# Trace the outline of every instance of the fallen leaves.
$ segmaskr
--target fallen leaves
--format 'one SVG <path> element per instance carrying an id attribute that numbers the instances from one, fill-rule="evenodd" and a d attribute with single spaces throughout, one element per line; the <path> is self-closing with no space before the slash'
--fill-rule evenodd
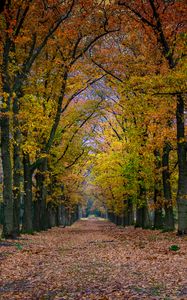
<path id="1" fill-rule="evenodd" d="M 187 299 L 186 287 L 187 283 L 187 240 L 175 236 L 175 233 L 162 233 L 155 231 L 129 228 L 119 228 L 109 222 L 104 222 L 97 220 L 86 220 L 77 222 L 69 228 L 54 228 L 46 232 L 42 232 L 33 236 L 27 235 L 15 242 L 9 241 L 0 243 L 0 300 L 14 299 L 69 300 L 116 300 L 131 299 L 164 300 Z M 168 249 L 174 244 L 181 248 L 175 252 Z"/>

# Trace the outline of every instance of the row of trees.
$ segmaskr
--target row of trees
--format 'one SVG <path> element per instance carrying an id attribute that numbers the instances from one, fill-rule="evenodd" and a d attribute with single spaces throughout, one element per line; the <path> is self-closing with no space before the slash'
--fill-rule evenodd
<path id="1" fill-rule="evenodd" d="M 6 0 L 1 9 L 0 21 L 1 31 L 0 47 L 1 75 L 1 144 L 3 175 L 3 234 L 5 238 L 16 237 L 20 232 L 20 205 L 23 201 L 23 232 L 45 229 L 53 225 L 75 220 L 78 215 L 78 206 L 84 198 L 87 178 L 91 178 L 91 191 L 93 184 L 97 186 L 93 193 L 103 200 L 109 212 L 119 217 L 126 212 L 132 211 L 132 207 L 137 206 L 137 223 L 143 227 L 147 226 L 147 201 L 154 198 L 155 218 L 155 227 L 160 227 L 160 216 L 164 207 L 167 219 L 167 229 L 173 229 L 173 203 L 171 195 L 177 190 L 179 233 L 184 235 L 187 230 L 187 173 L 185 127 L 185 35 L 184 31 L 185 5 L 182 1 L 171 1 L 155 0 L 130 2 L 126 1 L 77 1 L 42 0 L 10 1 Z M 173 166 L 172 175 L 168 169 Z M 178 176 L 175 167 L 178 163 Z M 171 192 L 172 183 L 174 187 Z"/>
<path id="2" fill-rule="evenodd" d="M 129 15 L 130 20 L 127 24 L 130 34 L 121 35 L 116 42 L 112 44 L 110 49 L 105 48 L 106 61 L 101 54 L 97 53 L 97 64 L 104 72 L 108 72 L 113 78 L 110 82 L 110 86 L 114 93 L 105 95 L 114 103 L 100 121 L 97 130 L 98 134 L 96 140 L 98 147 L 97 152 L 91 156 L 88 168 L 92 170 L 89 185 L 90 194 L 95 193 L 95 197 L 100 199 L 101 205 L 107 208 L 110 219 L 118 224 L 129 225 L 135 224 L 136 226 L 145 228 L 152 227 L 167 230 L 175 230 L 175 217 L 178 221 L 178 234 L 185 234 L 187 230 L 187 211 L 186 190 L 187 186 L 186 135 L 185 131 L 186 123 L 185 113 L 186 101 L 186 66 L 185 43 L 186 38 L 185 29 L 185 4 L 181 1 L 153 1 L 138 1 L 134 2 L 124 1 L 119 2 L 122 12 Z M 114 48 L 111 57 L 111 48 Z"/>
<path id="3" fill-rule="evenodd" d="M 87 74 L 86 65 L 83 73 L 83 57 L 90 47 L 94 45 L 98 40 L 111 32 L 119 30 L 118 25 L 115 21 L 110 7 L 105 7 L 105 3 L 101 4 L 90 1 L 55 1 L 29 0 L 27 1 L 5 1 L 4 9 L 0 16 L 1 28 L 1 96 L 1 144 L 3 175 L 3 209 L 4 213 L 3 230 L 3 236 L 7 238 L 14 237 L 20 233 L 20 212 L 21 194 L 23 194 L 23 203 L 24 210 L 22 232 L 28 232 L 48 228 L 47 219 L 48 210 L 52 207 L 58 206 L 59 193 L 62 194 L 61 186 L 66 183 L 60 181 L 60 177 L 68 167 L 74 164 L 82 152 L 82 141 L 78 141 L 75 151 L 70 150 L 73 139 L 99 106 L 100 102 L 87 101 L 87 110 L 79 101 L 78 105 L 76 98 L 100 78 L 97 73 Z M 62 196 L 71 208 L 71 206 L 70 195 Z M 83 108 L 82 112 L 76 108 L 80 104 Z M 69 154 L 69 165 L 67 158 L 65 154 Z"/>

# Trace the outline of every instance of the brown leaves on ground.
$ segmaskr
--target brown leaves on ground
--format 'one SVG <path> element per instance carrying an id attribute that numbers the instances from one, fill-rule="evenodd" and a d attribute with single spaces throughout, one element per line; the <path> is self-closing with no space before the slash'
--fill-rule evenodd
<path id="1" fill-rule="evenodd" d="M 24 235 L 17 241 L 1 241 L 0 246 L 0 300 L 10 299 L 36 299 L 47 300 L 51 299 L 72 300 L 116 300 L 129 299 L 137 300 L 141 299 L 158 300 L 187 299 L 187 239 L 175 237 L 175 233 L 162 233 L 155 231 L 130 228 L 119 228 L 108 222 L 94 219 L 79 221 L 69 228 L 54 228 L 46 232 L 42 232 L 34 235 Z M 169 246 L 177 244 L 181 249 L 177 251 L 170 251 Z"/>

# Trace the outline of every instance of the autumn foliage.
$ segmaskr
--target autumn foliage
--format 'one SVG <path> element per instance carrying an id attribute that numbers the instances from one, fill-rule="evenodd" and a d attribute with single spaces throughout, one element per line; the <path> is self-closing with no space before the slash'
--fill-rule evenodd
<path id="1" fill-rule="evenodd" d="M 1 7 L 0 24 L 1 29 L 0 44 L 1 79 L 1 147 L 3 180 L 2 184 L 3 234 L 4 238 L 14 238 L 22 232 L 29 233 L 47 229 L 56 225 L 71 225 L 86 210 L 88 199 L 93 205 L 91 212 L 95 210 L 119 225 L 133 225 L 137 227 L 173 230 L 178 219 L 178 233 L 184 235 L 187 231 L 187 191 L 186 138 L 186 82 L 185 25 L 186 9 L 184 1 L 100 1 L 60 1 L 30 0 L 28 1 L 5 1 Z"/>

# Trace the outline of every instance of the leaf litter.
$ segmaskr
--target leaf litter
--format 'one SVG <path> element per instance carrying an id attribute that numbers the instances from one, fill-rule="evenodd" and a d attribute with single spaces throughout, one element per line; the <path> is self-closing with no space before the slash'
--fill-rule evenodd
<path id="1" fill-rule="evenodd" d="M 53 228 L 45 232 L 37 233 L 33 235 L 25 235 L 15 242 L 10 240 L 0 242 L 0 299 L 43 300 L 121 300 L 125 299 L 136 300 L 142 299 L 151 300 L 173 300 L 178 299 L 183 300 L 187 299 L 187 239 L 177 237 L 175 233 L 163 233 L 159 231 L 145 230 L 131 227 L 121 228 L 109 222 L 96 219 L 78 221 L 70 227 L 62 228 Z M 170 251 L 171 245 L 178 245 L 179 251 Z"/>

